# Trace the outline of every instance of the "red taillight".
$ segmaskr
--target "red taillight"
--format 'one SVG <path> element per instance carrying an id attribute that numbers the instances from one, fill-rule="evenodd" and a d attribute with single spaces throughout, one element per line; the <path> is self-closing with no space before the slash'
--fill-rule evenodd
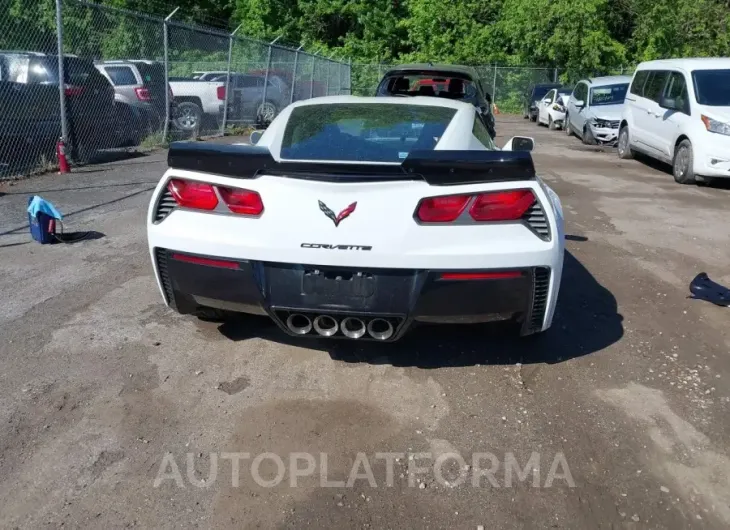
<path id="1" fill-rule="evenodd" d="M 471 195 L 457 195 L 426 198 L 422 200 L 417 209 L 416 215 L 421 222 L 430 223 L 446 223 L 454 221 L 461 216 L 466 207 L 470 202 L 469 215 L 474 221 L 482 222 L 519 220 L 537 199 L 531 190 L 527 189 L 520 190 L 513 190 L 483 193 Z"/>
<path id="2" fill-rule="evenodd" d="M 518 278 L 522 276 L 521 271 L 500 271 L 496 272 L 484 272 L 462 273 L 444 273 L 439 277 L 444 280 L 478 280 L 507 279 Z"/>
<path id="3" fill-rule="evenodd" d="M 223 200 L 231 211 L 238 214 L 255 216 L 262 214 L 264 207 L 261 197 L 257 192 L 248 190 L 222 187 L 218 187 L 219 192 Z"/>
<path id="4" fill-rule="evenodd" d="M 64 92 L 66 96 L 77 96 L 83 93 L 84 90 L 83 87 L 73 86 L 69 85 L 65 85 L 64 88 Z"/>
<path id="5" fill-rule="evenodd" d="M 451 222 L 458 218 L 464 210 L 471 197 L 468 195 L 451 195 L 453 196 L 433 197 L 422 200 L 418 208 L 417 213 L 418 218 L 423 222 Z"/>
<path id="6" fill-rule="evenodd" d="M 236 269 L 240 268 L 238 262 L 200 257 L 182 254 L 173 254 L 171 259 L 196 264 L 225 268 Z"/>
<path id="7" fill-rule="evenodd" d="M 519 220 L 535 201 L 535 197 L 531 190 L 511 190 L 488 193 L 484 193 L 477 196 L 469 211 L 471 217 L 476 221 L 498 221 Z"/>
<path id="8" fill-rule="evenodd" d="M 212 185 L 204 183 L 178 179 L 171 179 L 168 185 L 168 189 L 177 203 L 183 207 L 206 210 L 212 210 L 216 208 L 218 204 L 218 200 L 216 194 Z"/>
<path id="9" fill-rule="evenodd" d="M 226 98 L 226 90 L 225 86 L 221 86 L 217 87 L 217 98 L 220 100 L 225 100 Z"/>
<path id="10" fill-rule="evenodd" d="M 150 101 L 151 99 L 150 93 L 148 89 L 143 87 L 139 87 L 141 88 L 135 88 L 135 92 L 137 97 L 140 101 Z"/>

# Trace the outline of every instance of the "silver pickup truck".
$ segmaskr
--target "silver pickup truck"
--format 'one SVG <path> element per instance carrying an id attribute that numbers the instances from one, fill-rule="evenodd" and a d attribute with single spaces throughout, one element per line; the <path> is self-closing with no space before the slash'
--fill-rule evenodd
<path id="1" fill-rule="evenodd" d="M 172 117 L 172 123 L 174 127 L 182 131 L 204 130 L 210 122 L 212 128 L 217 128 L 218 124 L 222 118 L 222 104 L 226 101 L 225 90 L 226 81 L 206 81 L 187 78 L 171 77 L 169 83 L 172 91 L 175 110 Z"/>

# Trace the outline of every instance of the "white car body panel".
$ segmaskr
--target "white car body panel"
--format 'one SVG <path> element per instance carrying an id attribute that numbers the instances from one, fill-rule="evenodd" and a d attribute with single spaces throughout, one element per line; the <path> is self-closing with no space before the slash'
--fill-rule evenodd
<path id="1" fill-rule="evenodd" d="M 652 61 L 640 64 L 635 73 L 647 71 L 660 71 L 683 75 L 691 114 L 662 108 L 655 100 L 628 92 L 621 120 L 629 126 L 629 142 L 631 148 L 659 160 L 672 164 L 676 147 L 681 140 L 687 138 L 691 142 L 693 151 L 693 170 L 697 176 L 716 178 L 730 178 L 730 136 L 708 131 L 701 118 L 702 115 L 730 125 L 730 106 L 716 106 L 702 105 L 698 101 L 692 77 L 692 71 L 703 70 L 730 70 L 730 58 L 691 58 Z M 670 88 L 666 84 L 663 90 Z"/>
<path id="2" fill-rule="evenodd" d="M 555 106 L 566 108 L 570 95 L 568 94 L 560 94 L 558 90 L 553 89 L 542 99 L 538 105 L 538 123 L 548 125 L 552 122 L 554 124 L 561 127 L 564 126 L 564 122 L 566 115 L 565 110 L 556 109 Z"/>
<path id="3" fill-rule="evenodd" d="M 552 271 L 544 318 L 538 331 L 547 330 L 552 322 L 562 275 L 564 244 L 564 220 L 559 198 L 541 179 L 433 186 L 422 180 L 400 180 L 385 182 L 329 182 L 268 175 L 246 179 L 202 172 L 169 168 L 162 177 L 153 194 L 147 214 L 148 243 L 161 295 L 166 296 L 154 255 L 158 248 L 220 258 L 319 266 L 466 271 L 472 270 L 547 267 Z M 421 225 L 413 218 L 420 200 L 424 197 L 529 188 L 541 204 L 551 236 L 549 241 L 542 240 L 527 226 L 518 222 L 456 225 Z M 284 128 L 292 111 L 300 106 L 349 102 L 365 104 L 391 103 L 413 105 L 444 106 L 457 109 L 456 115 L 443 133 L 434 150 L 487 150 L 472 134 L 475 112 L 471 104 L 437 98 L 361 98 L 350 96 L 336 96 L 298 102 L 285 108 L 262 135 L 256 146 L 267 148 L 275 160 L 279 161 Z M 155 222 L 157 203 L 171 177 L 257 191 L 263 199 L 264 213 L 254 218 L 219 212 L 203 212 L 176 208 L 161 222 Z M 320 200 L 336 213 L 356 201 L 356 210 L 337 226 L 317 206 Z M 369 251 L 302 248 L 304 243 L 319 245 L 371 246 Z"/>

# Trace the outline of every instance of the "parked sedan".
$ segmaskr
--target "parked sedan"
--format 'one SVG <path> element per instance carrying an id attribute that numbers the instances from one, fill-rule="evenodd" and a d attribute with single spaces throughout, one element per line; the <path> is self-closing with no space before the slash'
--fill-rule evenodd
<path id="1" fill-rule="evenodd" d="M 602 144 L 614 145 L 617 141 L 620 122 L 627 91 L 632 78 L 631 76 L 608 76 L 581 80 L 576 86 L 571 96 L 568 104 L 565 130 L 567 135 L 577 134 L 584 143 L 589 145 Z"/>
<path id="2" fill-rule="evenodd" d="M 572 88 L 562 87 L 550 90 L 538 105 L 538 116 L 537 121 L 538 125 L 542 124 L 547 125 L 549 129 L 563 128 L 567 107 L 568 101 L 572 92 Z"/>

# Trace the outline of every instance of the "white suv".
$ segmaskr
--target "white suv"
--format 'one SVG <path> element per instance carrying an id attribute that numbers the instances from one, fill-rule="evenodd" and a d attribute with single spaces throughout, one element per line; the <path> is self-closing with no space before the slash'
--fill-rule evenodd
<path id="1" fill-rule="evenodd" d="M 689 184 L 718 177 L 730 177 L 730 74 L 730 58 L 693 58 L 661 60 L 641 63 L 634 74 L 623 112 L 618 145 L 619 158 L 628 159 L 638 152 L 672 165 L 674 178 L 678 183 Z"/>

